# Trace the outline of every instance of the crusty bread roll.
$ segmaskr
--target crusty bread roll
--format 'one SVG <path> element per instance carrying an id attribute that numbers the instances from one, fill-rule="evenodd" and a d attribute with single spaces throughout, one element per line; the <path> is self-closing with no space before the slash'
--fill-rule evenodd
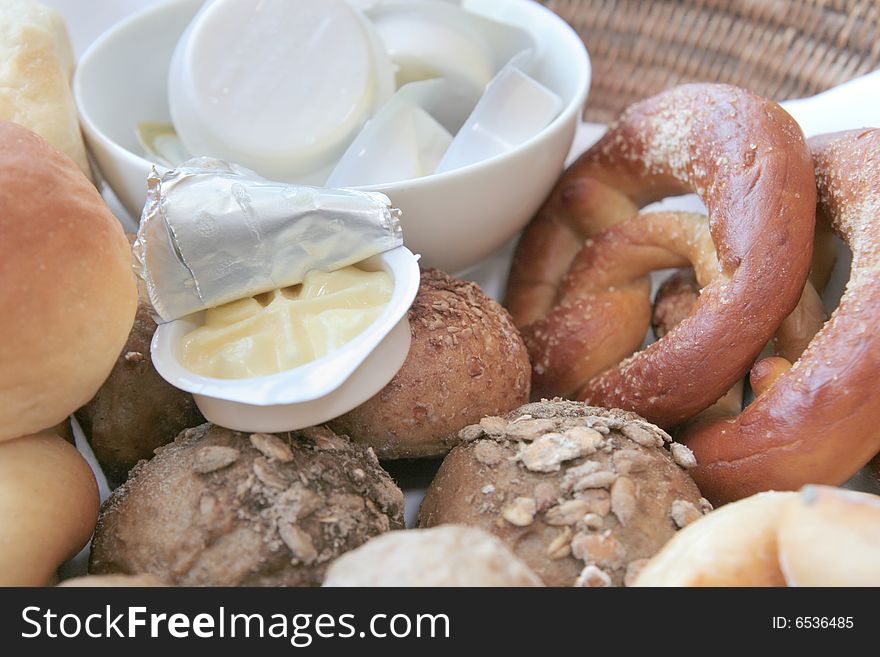
<path id="1" fill-rule="evenodd" d="M 58 586 L 63 587 L 82 587 L 86 588 L 99 587 L 118 587 L 122 588 L 135 587 L 164 587 L 168 585 L 158 578 L 148 574 L 133 575 L 115 574 L 108 575 L 90 575 L 73 578 L 61 582 Z"/>
<path id="2" fill-rule="evenodd" d="M 16 124 L 0 121 L 0 318 L 0 441 L 34 433 L 56 424 L 89 400 L 107 377 L 131 329 L 137 302 L 137 294 L 128 243 L 121 227 L 96 190 L 68 158 L 37 135 Z"/>
<path id="3" fill-rule="evenodd" d="M 394 531 L 373 538 L 363 545 L 343 555 L 331 564 L 323 586 L 342 587 L 542 587 L 541 579 L 496 537 L 479 529 L 459 525 L 449 524 L 429 529 Z"/>
<path id="4" fill-rule="evenodd" d="M 98 488 L 92 471 L 74 447 L 59 437 L 47 432 L 0 443 L 0 586 L 44 586 L 50 583 L 59 565 L 76 554 L 87 542 L 96 524 L 99 504 Z"/>
<path id="5" fill-rule="evenodd" d="M 824 486 L 806 486 L 786 508 L 780 519 L 778 534 L 779 562 L 789 586 L 880 586 L 880 497 L 874 495 Z"/>
<path id="6" fill-rule="evenodd" d="M 439 270 L 423 270 L 418 294 L 409 313 L 412 343 L 405 363 L 390 383 L 367 402 L 328 424 L 332 429 L 374 449 L 380 459 L 417 458 L 446 454 L 458 441 L 457 431 L 485 416 L 504 414 L 529 400 L 530 366 L 525 346 L 508 313 L 476 285 L 453 277 Z"/>
<path id="7" fill-rule="evenodd" d="M 674 537 L 643 569 L 635 582 L 636 586 L 784 586 L 785 582 L 777 559 L 777 527 L 786 505 L 798 494 L 791 492 L 766 492 L 726 505 L 691 524 Z"/>
<path id="8" fill-rule="evenodd" d="M 760 493 L 723 507 L 692 524 L 674 538 L 645 566 L 635 584 L 642 586 L 880 586 L 880 496 L 830 487 L 809 485 L 798 492 L 774 492 Z"/>
<path id="9" fill-rule="evenodd" d="M 74 67 L 73 53 L 63 19 L 58 12 L 31 0 L 0 0 L 0 119 L 15 122 L 32 130 L 72 158 L 84 173 L 91 179 L 91 172 L 80 130 L 77 113 L 70 87 L 70 81 Z"/>

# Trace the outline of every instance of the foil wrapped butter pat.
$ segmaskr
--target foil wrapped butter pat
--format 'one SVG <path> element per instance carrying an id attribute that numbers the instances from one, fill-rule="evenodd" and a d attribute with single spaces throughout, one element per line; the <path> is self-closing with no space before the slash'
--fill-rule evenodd
<path id="1" fill-rule="evenodd" d="M 144 281 L 155 312 L 166 322 L 230 302 L 302 283 L 309 270 L 334 271 L 403 245 L 399 211 L 391 207 L 390 199 L 379 193 L 300 186 L 266 180 L 241 167 L 211 158 L 196 158 L 161 175 L 154 169 L 148 179 L 148 192 L 134 249 L 137 273 Z"/>

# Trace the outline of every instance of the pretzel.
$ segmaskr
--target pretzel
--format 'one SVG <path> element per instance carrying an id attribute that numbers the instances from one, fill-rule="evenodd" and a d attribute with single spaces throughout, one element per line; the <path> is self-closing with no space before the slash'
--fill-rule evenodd
<path id="1" fill-rule="evenodd" d="M 695 452 L 698 464 L 691 472 L 705 496 L 717 503 L 741 498 L 763 490 L 794 490 L 807 483 L 842 484 L 880 451 L 880 333 L 876 330 L 880 312 L 880 130 L 865 130 L 811 140 L 819 195 L 819 211 L 853 251 L 850 281 L 837 309 L 790 370 L 776 365 L 768 375 L 757 377 L 760 395 L 736 418 L 718 418 L 693 425 L 678 438 Z"/>
<path id="2" fill-rule="evenodd" d="M 725 506 L 697 519 L 679 532 L 642 569 L 635 582 L 636 586 L 880 586 L 880 496 L 821 486 L 807 486 L 798 493 L 790 492 L 761 493 Z"/>
<path id="3" fill-rule="evenodd" d="M 717 401 L 744 374 L 782 321 L 796 306 L 809 270 L 814 222 L 815 187 L 809 152 L 797 124 L 778 105 L 733 86 L 699 84 L 679 87 L 632 106 L 594 147 L 587 151 L 564 175 L 523 236 L 515 253 L 506 302 L 531 351 L 536 392 L 545 395 L 572 395 L 596 405 L 631 409 L 656 424 L 673 427 Z M 618 357 L 637 348 L 650 319 L 650 303 L 644 292 L 643 274 L 654 266 L 681 266 L 688 263 L 677 252 L 671 258 L 627 228 L 633 209 L 668 196 L 695 191 L 709 210 L 708 230 L 718 253 L 718 277 L 705 287 L 693 315 L 661 340 L 616 366 Z M 619 287 L 613 274 L 611 286 L 600 290 L 593 275 L 607 269 L 605 262 L 589 262 L 597 242 L 606 246 L 601 255 L 614 265 L 626 266 L 631 282 Z M 614 257 L 610 238 L 623 238 L 626 256 Z M 594 331 L 606 323 L 614 327 L 597 340 Z"/>
<path id="4" fill-rule="evenodd" d="M 628 221 L 612 227 L 584 243 L 558 290 L 560 303 L 544 317 L 524 327 L 521 332 L 532 359 L 534 388 L 541 397 L 553 394 L 555 385 L 577 390 L 579 383 L 588 380 L 615 365 L 638 348 L 644 338 L 650 319 L 650 284 L 646 274 L 652 270 L 697 262 L 702 283 L 707 284 L 719 274 L 718 264 L 707 223 L 702 215 L 676 212 L 640 213 Z M 567 326 L 576 321 L 583 331 L 564 331 L 558 334 L 552 330 L 552 326 Z M 582 332 L 589 329 L 590 343 L 584 343 Z"/>
<path id="5" fill-rule="evenodd" d="M 658 339 L 663 337 L 682 321 L 690 315 L 699 298 L 700 285 L 692 268 L 683 268 L 677 270 L 662 283 L 658 289 L 654 300 L 651 324 L 654 335 Z"/>
<path id="6" fill-rule="evenodd" d="M 681 268 L 666 279 L 657 291 L 654 301 L 651 324 L 655 338 L 660 339 L 691 314 L 699 298 L 700 285 L 692 268 Z M 694 417 L 718 414 L 727 416 L 740 412 L 743 403 L 744 385 L 743 380 L 739 380 L 716 402 Z"/>
<path id="7" fill-rule="evenodd" d="M 756 396 L 762 394 L 784 373 L 790 369 L 793 361 L 797 360 L 827 319 L 822 302 L 811 280 L 827 282 L 827 274 L 831 270 L 821 271 L 829 264 L 833 264 L 835 257 L 827 258 L 825 252 L 830 243 L 824 241 L 821 255 L 814 250 L 813 269 L 797 307 L 781 324 L 772 341 L 775 354 L 759 360 L 752 368 L 749 375 L 752 391 Z M 678 270 L 661 285 L 656 294 L 652 316 L 652 329 L 658 339 L 667 334 L 690 314 L 699 299 L 700 285 L 692 268 Z M 727 416 L 736 415 L 742 410 L 744 381 L 740 380 L 718 401 L 689 421 L 701 421 L 713 416 Z"/>

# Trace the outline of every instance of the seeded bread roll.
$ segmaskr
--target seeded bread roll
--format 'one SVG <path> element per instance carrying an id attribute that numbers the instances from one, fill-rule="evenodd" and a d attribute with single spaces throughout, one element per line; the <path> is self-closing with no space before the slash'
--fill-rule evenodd
<path id="1" fill-rule="evenodd" d="M 329 568 L 324 586 L 349 587 L 542 587 L 541 580 L 497 538 L 479 529 L 457 525 L 444 525 L 436 528 L 390 532 L 372 539 L 362 546 L 340 557 Z"/>
<path id="2" fill-rule="evenodd" d="M 443 455 L 457 443 L 457 431 L 485 416 L 503 414 L 528 401 L 530 389 L 530 367 L 526 348 L 506 310 L 483 293 L 477 285 L 454 278 L 439 270 L 431 269 L 422 272 L 420 288 L 409 315 L 413 343 L 403 367 L 386 387 L 364 404 L 328 424 L 332 429 L 374 449 L 381 459 L 425 457 Z"/>
<path id="3" fill-rule="evenodd" d="M 174 586 L 297 586 L 320 585 L 329 561 L 380 533 L 403 526 L 403 494 L 382 469 L 371 450 L 356 445 L 323 427 L 282 434 L 245 434 L 206 424 L 183 432 L 174 442 L 158 449 L 153 460 L 140 462 L 132 471 L 128 481 L 115 491 L 104 505 L 92 544 L 90 574 L 151 574 Z"/>
<path id="4" fill-rule="evenodd" d="M 151 360 L 150 343 L 157 327 L 146 291 L 139 286 L 139 300 L 133 326 L 110 374 L 93 399 L 75 413 L 106 475 L 114 482 L 124 481 L 129 471 L 139 460 L 152 458 L 154 449 L 171 441 L 183 430 L 203 423 L 204 419 L 197 407 L 191 394 L 180 390 L 168 383 L 156 372 Z M 134 236 L 129 236 L 130 243 Z"/>
<path id="5" fill-rule="evenodd" d="M 592 407 L 576 402 L 558 400 L 527 404 L 504 417 L 489 417 L 461 432 L 462 443 L 447 456 L 427 492 L 418 516 L 420 527 L 431 527 L 446 523 L 457 523 L 479 527 L 499 537 L 550 586 L 616 586 L 632 583 L 641 566 L 681 528 L 711 509 L 684 468 L 696 465 L 688 448 L 678 444 L 663 448 L 671 440 L 666 433 L 633 413 Z"/>

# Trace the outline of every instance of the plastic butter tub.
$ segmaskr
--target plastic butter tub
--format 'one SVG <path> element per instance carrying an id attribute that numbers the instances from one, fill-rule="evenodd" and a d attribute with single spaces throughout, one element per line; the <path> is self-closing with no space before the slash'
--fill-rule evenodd
<path id="1" fill-rule="evenodd" d="M 160 325 L 155 332 L 151 347 L 152 360 L 157 372 L 171 384 L 192 394 L 200 410 L 209 421 L 234 430 L 254 432 L 277 432 L 294 430 L 322 423 L 345 413 L 366 401 L 381 390 L 394 376 L 403 364 L 409 351 L 411 336 L 407 313 L 418 290 L 420 275 L 416 257 L 406 247 L 398 247 L 368 259 L 359 265 L 362 269 L 387 271 L 394 281 L 391 299 L 378 318 L 351 341 L 325 356 L 298 367 L 275 374 L 247 379 L 225 379 L 202 376 L 187 369 L 180 361 L 183 337 L 201 324 L 201 313 Z"/>
<path id="2" fill-rule="evenodd" d="M 198 12 L 179 41 L 171 61 L 168 80 L 169 105 L 174 126 L 184 146 L 192 155 L 217 157 L 243 165 L 265 177 L 281 181 L 318 183 L 370 116 L 389 99 L 394 90 L 393 69 L 371 24 L 345 0 L 212 0 Z"/>

